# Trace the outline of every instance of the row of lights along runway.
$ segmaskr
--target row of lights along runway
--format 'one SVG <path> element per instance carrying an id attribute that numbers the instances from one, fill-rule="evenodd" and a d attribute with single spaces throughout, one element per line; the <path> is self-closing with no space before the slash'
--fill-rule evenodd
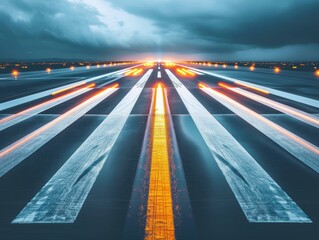
<path id="1" fill-rule="evenodd" d="M 186 76 L 188 75 L 195 76 L 193 72 L 184 68 L 180 69 L 179 67 L 176 71 L 180 74 Z M 112 63 L 108 65 L 106 64 L 101 65 L 99 64 L 95 65 L 96 68 L 111 66 L 123 65 L 128 63 Z M 213 66 L 216 68 L 220 66 L 218 64 L 206 63 L 191 63 L 193 64 L 211 67 Z M 17 70 L 13 70 L 11 74 L 16 80 L 20 74 L 21 73 Z M 177 64 L 170 62 L 168 62 L 164 64 L 164 66 L 169 67 L 175 66 Z M 144 66 L 149 67 L 155 66 L 154 65 L 153 61 L 148 63 L 144 63 Z M 282 70 L 278 67 L 274 67 L 273 70 L 276 73 L 280 73 Z M 252 65 L 247 68 L 251 71 L 255 71 L 256 69 L 255 65 Z M 46 68 L 45 70 L 49 75 L 52 71 L 52 68 Z M 319 69 L 314 71 L 314 75 L 318 77 L 319 77 Z M 236 63 L 233 67 L 236 71 L 240 68 L 239 67 Z M 221 64 L 222 68 L 226 69 L 229 66 L 225 64 Z M 69 70 L 74 71 L 75 70 L 75 66 L 71 66 Z M 88 65 L 87 64 L 86 69 L 91 69 L 92 65 Z M 136 75 L 133 74 L 135 77 L 137 74 Z"/>

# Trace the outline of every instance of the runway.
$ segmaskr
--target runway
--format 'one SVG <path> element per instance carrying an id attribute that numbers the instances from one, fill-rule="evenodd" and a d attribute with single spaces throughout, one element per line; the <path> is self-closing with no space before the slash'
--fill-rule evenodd
<path id="1" fill-rule="evenodd" d="M 284 70 L 276 73 L 271 69 L 265 69 L 228 66 L 207 66 L 182 62 L 156 62 L 57 69 L 51 72 L 39 71 L 21 73 L 16 79 L 8 74 L 0 74 L 0 236 L 3 240 L 104 239 L 316 239 L 319 234 L 319 78 L 312 73 Z"/>

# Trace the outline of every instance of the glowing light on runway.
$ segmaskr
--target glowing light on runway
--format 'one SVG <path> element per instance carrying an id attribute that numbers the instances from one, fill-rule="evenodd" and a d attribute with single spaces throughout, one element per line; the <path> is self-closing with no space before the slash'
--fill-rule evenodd
<path id="1" fill-rule="evenodd" d="M 172 199 L 170 177 L 170 171 L 168 151 L 168 131 L 166 115 L 164 92 L 162 85 L 158 84 L 156 88 L 154 116 L 152 131 L 152 140 L 151 161 L 149 185 L 149 189 L 146 220 L 145 235 L 146 233 L 145 240 L 165 239 L 170 240 L 175 239 L 174 220 Z"/>
<path id="2" fill-rule="evenodd" d="M 225 64 L 222 65 L 223 68 L 227 68 L 227 65 Z"/>
<path id="3" fill-rule="evenodd" d="M 143 69 L 141 68 L 137 70 L 138 71 L 133 72 L 133 76 L 137 76 L 143 73 Z"/>
<path id="4" fill-rule="evenodd" d="M 312 221 L 307 216 L 297 205 L 264 170 L 256 161 L 240 144 L 190 92 L 168 69 L 166 71 L 183 102 L 209 149 L 213 158 L 222 172 L 235 196 L 249 222 L 293 222 L 308 223 Z"/>
<path id="5" fill-rule="evenodd" d="M 59 90 L 52 93 L 50 94 L 52 95 L 56 95 L 69 90 L 83 85 L 87 83 L 88 82 L 80 82 L 80 83 L 72 85 L 72 86 L 64 88 L 64 89 Z M 91 86 L 89 87 L 91 87 L 95 86 L 93 85 Z"/>
<path id="6" fill-rule="evenodd" d="M 265 90 L 249 85 L 238 81 L 235 81 L 235 83 L 241 86 L 243 86 L 250 89 L 260 92 L 264 94 L 269 94 L 269 92 Z"/>
<path id="7" fill-rule="evenodd" d="M 171 62 L 165 62 L 165 64 L 163 64 L 167 67 L 171 67 L 175 66 L 175 63 Z"/>
<path id="8" fill-rule="evenodd" d="M 134 69 L 128 71 L 123 75 L 128 76 L 134 72 L 138 70 L 138 68 L 134 68 Z"/>
<path id="9" fill-rule="evenodd" d="M 19 76 L 19 72 L 17 70 L 13 70 L 12 72 L 12 76 L 15 78 L 17 78 Z"/>
<path id="10" fill-rule="evenodd" d="M 249 98 L 253 100 L 261 103 L 272 108 L 287 114 L 313 126 L 318 128 L 319 126 L 319 119 L 312 115 L 302 111 L 286 105 L 274 101 L 253 93 L 247 91 L 242 89 L 236 88 L 227 84 L 223 83 L 218 83 L 218 85 L 225 88 Z M 206 87 L 202 84 L 199 84 L 200 87 Z"/>
<path id="11" fill-rule="evenodd" d="M 279 67 L 275 67 L 274 70 L 275 73 L 280 73 L 280 71 L 281 71 Z"/>
<path id="12" fill-rule="evenodd" d="M 235 64 L 234 69 L 238 69 L 238 65 L 236 65 Z"/>
<path id="13" fill-rule="evenodd" d="M 195 76 L 197 75 L 193 72 L 187 69 L 183 68 L 182 69 L 182 70 L 191 76 Z"/>
<path id="14" fill-rule="evenodd" d="M 180 74 L 178 75 L 187 76 L 187 73 L 182 70 L 183 69 L 177 68 L 176 72 Z"/>
<path id="15" fill-rule="evenodd" d="M 250 66 L 249 69 L 250 71 L 254 71 L 255 70 L 255 66 Z"/>
<path id="16" fill-rule="evenodd" d="M 71 66 L 70 69 L 72 71 L 76 68 L 73 66 Z"/>
<path id="17" fill-rule="evenodd" d="M 319 163 L 318 159 L 319 153 L 319 148 L 282 127 L 271 121 L 259 114 L 239 103 L 223 94 L 216 91 L 210 88 L 202 86 L 201 84 L 200 89 L 221 103 L 236 114 L 254 127 L 267 136 L 304 163 L 319 173 Z"/>
<path id="18" fill-rule="evenodd" d="M 88 65 L 87 64 L 86 69 L 90 69 L 90 65 Z"/>
<path id="19" fill-rule="evenodd" d="M 47 68 L 46 71 L 49 75 L 50 74 L 52 70 L 51 68 Z"/>
<path id="20" fill-rule="evenodd" d="M 315 73 L 316 76 L 319 77 L 319 70 L 316 70 Z"/>

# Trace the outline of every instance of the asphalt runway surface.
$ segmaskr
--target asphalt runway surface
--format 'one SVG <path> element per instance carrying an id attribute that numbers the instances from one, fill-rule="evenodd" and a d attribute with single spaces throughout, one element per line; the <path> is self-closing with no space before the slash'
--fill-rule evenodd
<path id="1" fill-rule="evenodd" d="M 44 71 L 21 73 L 17 79 L 8 74 L 0 74 L 0 240 L 126 239 L 319 239 L 319 78 L 308 72 L 284 71 L 275 74 L 272 69 L 257 69 L 207 66 L 182 63 L 155 62 L 129 65 L 67 69 L 55 69 L 49 74 Z"/>

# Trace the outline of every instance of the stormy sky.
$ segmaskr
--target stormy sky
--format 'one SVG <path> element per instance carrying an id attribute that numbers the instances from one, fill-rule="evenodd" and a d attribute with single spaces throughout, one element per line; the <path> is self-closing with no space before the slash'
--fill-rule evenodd
<path id="1" fill-rule="evenodd" d="M 221 60 L 319 60 L 319 0 L 137 0 L 133 1 L 129 0 L 1 0 L 0 9 L 0 60 L 11 59 L 30 59 L 55 58 L 97 60 L 150 59 L 166 58 Z"/>

